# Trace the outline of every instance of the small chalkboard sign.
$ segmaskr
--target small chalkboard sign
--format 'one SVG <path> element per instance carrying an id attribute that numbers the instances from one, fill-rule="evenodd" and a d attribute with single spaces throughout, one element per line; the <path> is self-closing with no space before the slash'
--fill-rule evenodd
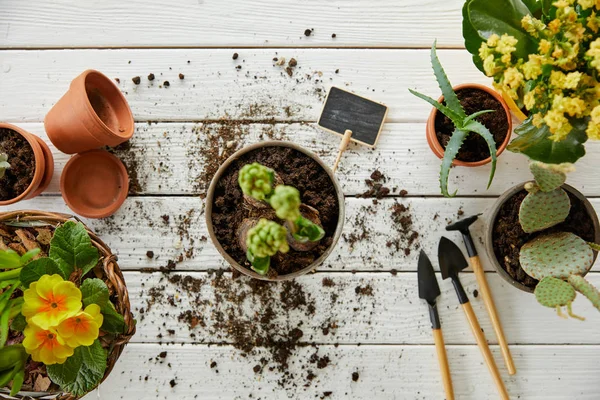
<path id="1" fill-rule="evenodd" d="M 326 130 L 343 136 L 348 130 L 352 131 L 351 140 L 370 147 L 375 147 L 382 129 L 384 122 L 388 112 L 388 107 L 382 104 L 339 88 L 337 87 L 331 87 L 318 122 L 319 126 Z"/>

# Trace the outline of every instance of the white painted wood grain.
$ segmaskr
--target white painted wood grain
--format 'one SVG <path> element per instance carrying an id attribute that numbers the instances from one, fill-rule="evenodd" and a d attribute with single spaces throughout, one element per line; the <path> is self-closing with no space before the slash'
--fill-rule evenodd
<path id="1" fill-rule="evenodd" d="M 318 355 L 329 355 L 333 363 L 325 369 L 318 369 L 307 363 L 308 358 L 318 350 L 311 348 L 299 348 L 291 360 L 290 371 L 294 373 L 297 387 L 280 388 L 277 383 L 281 375 L 266 368 L 259 375 L 253 372 L 254 365 L 258 364 L 263 351 L 242 358 L 237 350 L 227 347 L 146 345 L 134 344 L 127 347 L 111 376 L 100 388 L 99 393 L 91 393 L 83 400 L 146 399 L 150 398 L 191 400 L 236 399 L 320 399 L 325 391 L 332 391 L 330 399 L 435 400 L 444 398 L 434 346 L 426 346 L 319 346 Z M 597 400 L 600 384 L 596 378 L 600 371 L 597 355 L 600 351 L 599 346 L 513 346 L 513 353 L 518 370 L 517 375 L 509 377 L 501 364 L 500 369 L 511 398 L 527 400 Z M 456 399 L 496 400 L 498 396 L 477 348 L 473 346 L 447 346 Z M 308 372 L 300 368 L 307 365 L 317 377 L 311 383 L 306 378 Z M 168 351 L 164 362 L 155 361 L 161 351 Z M 497 361 L 501 354 L 496 346 L 491 347 Z M 359 381 L 352 382 L 352 372 L 359 372 Z M 177 385 L 171 389 L 169 382 L 175 378 Z M 209 367 L 213 361 L 217 363 L 215 368 Z"/>
<path id="2" fill-rule="evenodd" d="M 461 30 L 461 0 L 440 2 L 433 0 L 372 0 L 299 1 L 237 0 L 222 1 L 212 0 L 182 0 L 175 2 L 164 2 L 157 0 L 102 1 L 98 0 L 79 2 L 43 0 L 20 1 L 16 0 L 3 0 L 0 4 L 0 48 L 92 47 L 227 47 L 244 46 L 341 47 L 345 46 L 362 47 L 428 47 L 437 37 L 443 46 L 463 46 Z M 305 29 L 315 29 L 310 38 L 304 35 Z"/>
<path id="3" fill-rule="evenodd" d="M 41 122 L 48 111 L 67 90 L 72 79 L 88 68 L 100 70 L 110 77 L 121 79 L 120 89 L 124 91 L 137 121 L 193 121 L 224 118 L 262 120 L 275 118 L 280 121 L 316 121 L 321 110 L 325 92 L 334 84 L 384 103 L 390 107 L 388 122 L 425 122 L 432 106 L 408 93 L 409 87 L 436 98 L 441 94 L 430 66 L 429 50 L 295 49 L 258 49 L 236 50 L 240 55 L 237 61 L 232 60 L 233 49 L 138 49 L 134 50 L 91 50 L 1 51 L 0 56 L 0 92 L 13 94 L 0 98 L 0 121 Z M 474 67 L 469 53 L 463 50 L 440 50 L 439 56 L 453 84 L 472 82 L 489 84 L 490 80 Z M 290 78 L 282 67 L 274 66 L 273 57 L 296 58 L 298 65 Z M 142 84 L 135 86 L 131 79 L 136 76 L 142 77 Z M 146 78 L 150 72 L 157 76 L 151 84 Z M 166 79 L 172 84 L 167 88 L 158 88 Z M 184 81 L 178 78 L 179 73 L 186 75 Z"/>
<path id="4" fill-rule="evenodd" d="M 302 321 L 302 343 L 347 344 L 402 344 L 406 345 L 433 344 L 427 304 L 418 298 L 417 273 L 400 273 L 394 276 L 387 273 L 317 273 L 298 278 L 294 281 L 301 285 L 309 301 L 314 300 L 315 315 L 310 317 L 297 310 L 283 310 L 280 299 L 283 284 L 270 285 L 268 305 L 272 306 L 277 316 L 273 323 L 284 331 L 297 327 L 298 321 Z M 221 329 L 215 335 L 216 313 L 227 315 L 232 311 L 241 321 L 257 321 L 265 311 L 261 306 L 264 302 L 256 299 L 250 294 L 241 305 L 228 301 L 224 291 L 206 282 L 198 293 L 190 293 L 171 283 L 161 273 L 149 274 L 129 272 L 125 275 L 132 302 L 132 308 L 139 323 L 133 342 L 198 343 L 227 343 L 229 339 Z M 581 295 L 573 304 L 574 313 L 588 318 L 584 323 L 574 319 L 564 320 L 557 316 L 554 309 L 546 308 L 538 304 L 534 296 L 513 287 L 496 274 L 488 273 L 487 278 L 497 304 L 507 340 L 511 344 L 597 344 L 600 321 L 597 310 Z M 442 293 L 437 301 L 445 340 L 448 344 L 471 345 L 475 342 L 451 282 L 442 280 L 438 273 L 438 280 Z M 481 298 L 472 294 L 478 287 L 473 273 L 463 273 L 461 278 L 488 342 L 498 344 Z M 198 326 L 191 331 L 185 323 L 177 321 L 180 313 L 191 309 L 201 316 L 207 327 Z M 222 283 L 236 292 L 251 292 L 246 283 L 248 278 L 231 281 L 227 272 Z M 148 308 L 149 290 L 156 286 L 165 298 Z M 372 287 L 373 296 L 357 294 L 356 287 Z M 206 278 L 207 273 L 186 273 L 181 277 Z M 331 278 L 336 286 L 324 288 L 322 281 L 324 277 Z M 588 279 L 597 286 L 600 282 L 600 274 L 593 273 Z M 338 327 L 327 332 L 322 330 L 334 322 Z M 170 305 L 167 297 L 173 297 L 175 306 Z M 176 332 L 171 335 L 168 330 Z"/>

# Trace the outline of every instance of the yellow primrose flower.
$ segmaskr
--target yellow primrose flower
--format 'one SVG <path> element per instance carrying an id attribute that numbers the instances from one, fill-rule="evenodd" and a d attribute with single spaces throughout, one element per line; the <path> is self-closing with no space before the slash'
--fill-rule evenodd
<path id="1" fill-rule="evenodd" d="M 29 288 L 24 293 L 24 302 L 22 310 L 22 314 L 27 318 L 28 322 L 32 322 L 41 328 L 46 329 L 56 326 L 66 319 L 78 313 L 82 306 L 81 299 L 82 297 L 81 292 L 71 281 L 64 281 L 60 275 L 56 274 L 52 275 L 44 275 L 38 281 L 31 284 Z"/>
<path id="2" fill-rule="evenodd" d="M 523 82 L 523 74 L 521 74 L 517 68 L 513 67 L 510 67 L 505 70 L 504 75 L 504 81 L 505 85 L 506 85 L 513 89 L 517 89 Z"/>
<path id="3" fill-rule="evenodd" d="M 518 41 L 516 38 L 507 34 L 503 34 L 498 43 L 496 47 L 496 51 L 502 54 L 509 54 L 515 51 L 516 51 L 516 45 Z"/>
<path id="4" fill-rule="evenodd" d="M 47 365 L 60 364 L 64 363 L 68 357 L 74 354 L 74 349 L 68 346 L 58 333 L 53 329 L 46 330 L 41 328 L 33 323 L 29 323 L 24 332 L 23 346 L 25 347 L 27 353 L 31 355 L 33 360 L 37 362 L 41 362 Z"/>
<path id="5" fill-rule="evenodd" d="M 565 138 L 569 134 L 572 129 L 572 127 L 567 119 L 562 112 L 555 110 L 551 110 L 543 117 L 544 121 L 549 128 L 552 134 L 552 135 L 548 138 L 555 141 L 559 141 Z"/>
<path id="6" fill-rule="evenodd" d="M 79 346 L 90 346 L 99 337 L 99 329 L 103 322 L 103 318 L 100 307 L 94 303 L 86 307 L 85 310 L 64 321 L 58 326 L 57 330 L 60 336 L 64 339 L 68 346 L 75 348 Z"/>

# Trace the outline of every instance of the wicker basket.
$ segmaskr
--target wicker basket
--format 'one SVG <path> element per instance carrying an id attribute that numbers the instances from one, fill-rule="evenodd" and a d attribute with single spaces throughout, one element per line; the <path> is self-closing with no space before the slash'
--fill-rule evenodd
<path id="1" fill-rule="evenodd" d="M 116 309 L 124 318 L 126 326 L 126 333 L 117 336 L 112 345 L 112 349 L 108 355 L 107 366 L 102 382 L 108 377 L 124 348 L 136 331 L 134 318 L 132 314 L 128 292 L 122 273 L 117 263 L 117 258 L 103 241 L 84 224 L 89 234 L 93 245 L 100 251 L 100 260 L 102 264 L 103 278 L 108 287 Z M 69 220 L 81 222 L 78 218 L 71 215 L 31 210 L 16 211 L 0 213 L 0 224 L 17 221 L 24 222 L 39 221 L 55 227 Z M 59 400 L 76 400 L 80 398 L 67 393 L 47 393 L 44 397 Z M 40 398 L 37 396 L 18 396 L 19 399 Z M 0 392 L 0 398 L 9 398 Z"/>

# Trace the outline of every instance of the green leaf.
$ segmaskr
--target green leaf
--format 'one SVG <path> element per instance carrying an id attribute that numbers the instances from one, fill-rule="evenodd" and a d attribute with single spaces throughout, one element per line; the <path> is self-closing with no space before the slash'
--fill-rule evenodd
<path id="1" fill-rule="evenodd" d="M 523 2 L 528 9 L 531 14 L 537 17 L 539 17 L 541 13 L 542 9 L 542 1 L 538 0 L 523 0 Z"/>
<path id="2" fill-rule="evenodd" d="M 116 311 L 113 304 L 109 301 L 106 306 L 102 310 L 102 312 L 104 319 L 101 330 L 108 333 L 112 333 L 121 334 L 125 332 L 126 325 L 123 316 Z"/>
<path id="3" fill-rule="evenodd" d="M 68 279 L 68 274 L 67 276 L 51 258 L 40 258 L 32 261 L 23 268 L 20 274 L 20 279 L 24 287 L 28 288 L 32 282 L 37 282 L 43 275 L 49 275 L 58 274 L 64 279 Z"/>
<path id="4" fill-rule="evenodd" d="M 463 124 L 466 124 L 472 120 L 473 120 L 481 115 L 488 113 L 496 112 L 496 110 L 480 110 L 482 111 L 478 111 L 470 115 L 464 120 Z"/>
<path id="5" fill-rule="evenodd" d="M 483 64 L 483 60 L 479 57 L 479 49 L 484 39 L 480 37 L 478 32 L 473 26 L 470 21 L 468 10 L 469 5 L 473 0 L 467 0 L 464 4 L 462 9 L 463 23 L 462 27 L 463 37 L 465 41 L 465 46 L 468 51 L 472 54 L 473 61 L 476 67 L 482 72 L 484 72 Z"/>
<path id="6" fill-rule="evenodd" d="M 109 299 L 109 291 L 107 286 L 102 280 L 94 278 L 95 279 L 86 279 L 81 285 L 80 289 L 82 293 L 82 302 L 84 308 L 91 304 L 97 304 L 101 309 L 105 308 Z"/>
<path id="7" fill-rule="evenodd" d="M 497 159 L 496 149 L 496 145 L 493 136 L 485 126 L 477 121 L 474 120 L 465 125 L 466 130 L 477 133 L 485 140 L 488 145 L 491 157 L 491 169 L 488 183 L 487 188 L 489 189 L 495 175 Z"/>
<path id="8" fill-rule="evenodd" d="M 444 97 L 444 101 L 451 110 L 462 119 L 467 117 L 464 110 L 439 60 L 436 51 L 436 42 L 433 43 L 430 54 L 430 58 L 436 79 Z"/>
<path id="9" fill-rule="evenodd" d="M 462 118 L 457 114 L 449 108 L 430 97 L 422 94 L 411 89 L 409 90 L 412 94 L 424 100 L 433 106 L 442 113 L 446 116 L 452 121 L 454 125 L 459 127 L 462 126 Z"/>
<path id="10" fill-rule="evenodd" d="M 587 136 L 585 132 L 585 122 L 582 120 L 572 120 L 570 121 L 574 128 L 564 139 L 559 142 L 555 142 L 549 138 L 551 134 L 546 124 L 539 128 L 535 127 L 532 122 L 532 117 L 530 117 L 514 130 L 518 137 L 512 140 L 507 149 L 513 152 L 525 154 L 531 159 L 535 161 L 539 161 L 550 164 L 570 163 L 574 163 L 586 154 L 585 148 L 583 144 L 587 141 Z"/>
<path id="11" fill-rule="evenodd" d="M 91 240 L 83 224 L 69 221 L 56 229 L 51 242 L 50 252 L 49 257 L 55 261 L 67 277 L 77 268 L 82 270 L 82 275 L 86 274 L 97 264 L 99 259 L 98 250 L 92 245 Z"/>
<path id="12" fill-rule="evenodd" d="M 25 375 L 24 365 L 13 377 L 12 382 L 12 387 L 9 395 L 13 397 L 16 396 L 23 386 Z"/>
<path id="13" fill-rule="evenodd" d="M 21 265 L 25 265 L 42 251 L 41 250 L 40 248 L 36 248 L 26 252 L 22 257 L 21 255 L 20 261 Z"/>
<path id="14" fill-rule="evenodd" d="M 269 256 L 262 258 L 254 257 L 254 260 L 250 263 L 252 263 L 252 269 L 260 275 L 266 275 L 269 269 L 270 265 L 270 256 Z"/>
<path id="15" fill-rule="evenodd" d="M 11 250 L 0 250 L 0 269 L 13 269 L 18 268 L 22 265 L 21 262 L 21 257 L 15 251 Z"/>
<path id="16" fill-rule="evenodd" d="M 83 366 L 83 357 L 81 352 L 78 347 L 71 356 L 62 364 L 47 365 L 47 372 L 50 379 L 64 390 L 66 386 L 73 383 L 77 379 L 79 372 Z"/>
<path id="17" fill-rule="evenodd" d="M 440 185 L 442 194 L 446 197 L 455 197 L 457 190 L 451 195 L 448 191 L 448 181 L 449 173 L 452 163 L 459 151 L 464 141 L 468 134 L 466 130 L 455 129 L 446 147 L 443 160 L 442 159 L 440 178 Z"/>
<path id="18" fill-rule="evenodd" d="M 296 228 L 298 228 L 297 232 L 292 235 L 297 240 L 301 242 L 311 241 L 314 242 L 321 240 L 325 236 L 325 231 L 318 225 L 314 223 L 308 219 L 301 216 L 295 221 Z"/>
<path id="19" fill-rule="evenodd" d="M 20 313 L 13 319 L 13 320 L 10 327 L 13 331 L 23 332 L 27 325 L 27 322 L 25 317 Z"/>
<path id="20" fill-rule="evenodd" d="M 600 245 L 593 242 L 588 242 L 588 245 L 595 251 L 600 251 Z"/>

